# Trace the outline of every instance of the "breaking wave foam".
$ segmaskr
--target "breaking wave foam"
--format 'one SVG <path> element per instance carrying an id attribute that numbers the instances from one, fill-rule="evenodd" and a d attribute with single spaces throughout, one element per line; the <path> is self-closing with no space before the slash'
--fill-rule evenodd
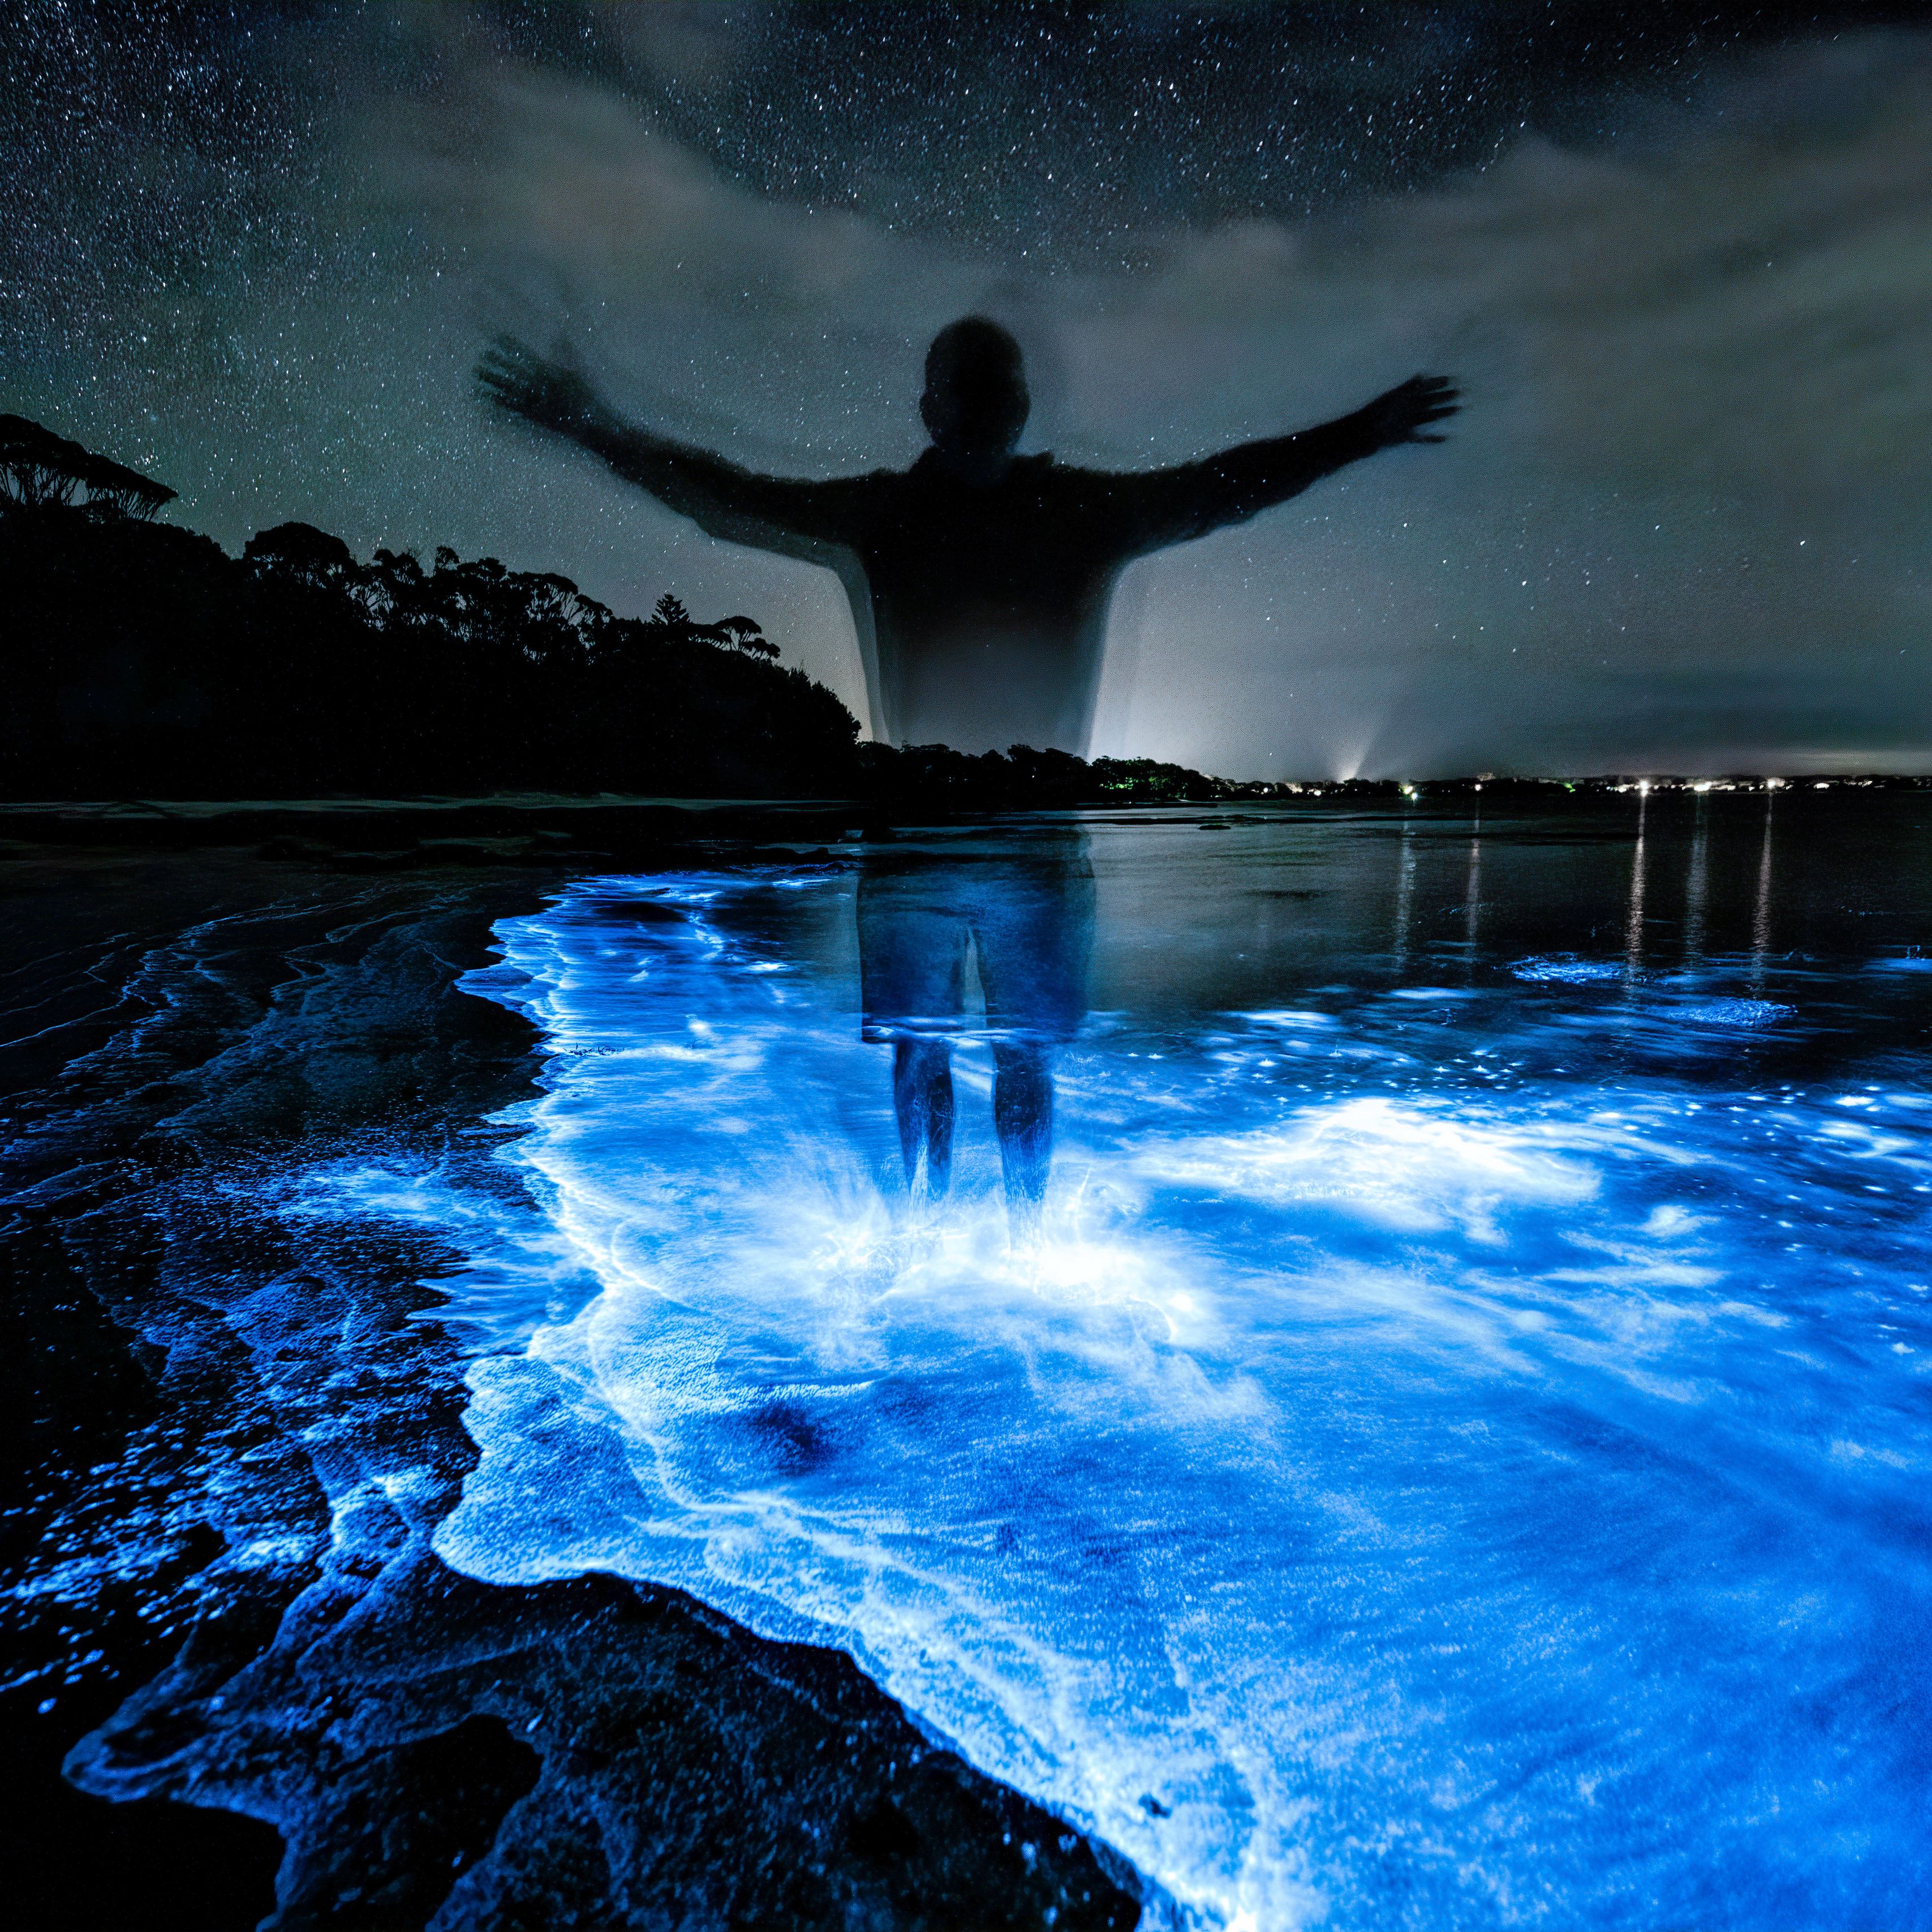
<path id="1" fill-rule="evenodd" d="M 962 1154 L 950 1204 L 908 1202 L 899 1180 L 885 1049 L 861 1044 L 839 934 L 850 904 L 836 879 L 586 884 L 500 930 L 503 961 L 465 983 L 536 1019 L 551 1052 L 544 1096 L 520 1111 L 529 1209 L 432 1195 L 366 1168 L 327 1178 L 369 1212 L 436 1222 L 471 1257 L 442 1311 L 482 1335 L 466 1422 L 482 1458 L 435 1546 L 453 1566 L 516 1584 L 604 1570 L 682 1587 L 768 1636 L 841 1644 L 935 1733 L 1134 1858 L 1187 1924 L 1273 1928 L 1323 1916 L 1429 1927 L 1509 1922 L 1892 1922 L 1924 1882 L 1925 1650 L 1897 1634 L 1925 1624 L 1924 1139 L 1908 1114 L 1647 1084 L 1298 1096 L 1268 1076 L 1292 1014 L 1250 1016 L 1153 1051 L 1121 1026 L 1063 1052 L 1055 1180 L 1038 1240 L 1010 1242 L 984 1109 L 984 1043 L 959 1046 Z"/>

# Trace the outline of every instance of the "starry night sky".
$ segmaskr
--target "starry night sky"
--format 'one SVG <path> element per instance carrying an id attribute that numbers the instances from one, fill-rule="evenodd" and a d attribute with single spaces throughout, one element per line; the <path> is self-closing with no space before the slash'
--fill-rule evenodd
<path id="1" fill-rule="evenodd" d="M 673 588 L 703 616 L 744 609 L 864 715 L 850 626 L 829 575 L 711 542 L 573 455 L 484 413 L 468 372 L 492 332 L 568 342 L 634 413 L 758 466 L 820 476 L 913 458 L 923 344 L 959 313 L 993 313 L 1027 344 L 1036 404 L 1026 446 L 1126 467 L 1338 415 L 1418 368 L 1455 374 L 1468 391 L 1451 443 L 1388 454 L 1246 526 L 1134 567 L 1117 602 L 1097 748 L 1168 756 L 1234 776 L 1429 775 L 1478 770 L 1932 768 L 1932 9 L 1701 5 L 632 5 L 142 8 L 25 4 L 0 44 L 0 400 L 179 489 L 171 514 L 227 542 L 294 516 L 370 548 L 442 544 L 568 574 L 626 612 Z"/>

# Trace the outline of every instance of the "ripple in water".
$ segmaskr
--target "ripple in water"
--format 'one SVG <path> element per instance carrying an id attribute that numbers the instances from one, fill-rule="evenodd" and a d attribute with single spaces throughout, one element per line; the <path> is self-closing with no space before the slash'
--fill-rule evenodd
<path id="1" fill-rule="evenodd" d="M 509 1158 L 528 1180 L 526 1213 L 361 1169 L 326 1179 L 368 1211 L 437 1222 L 471 1257 L 446 1310 L 480 1334 L 467 1422 L 483 1458 L 435 1547 L 478 1578 L 518 1584 L 602 1570 L 682 1586 L 770 1636 L 842 1644 L 934 1733 L 1132 1857 L 1188 1924 L 1904 1924 L 1926 1898 L 1928 1295 L 1924 1103 L 1912 1086 L 1751 1084 L 1710 1064 L 1611 1067 L 1592 1042 L 1786 1024 L 1788 1005 L 1591 984 L 1597 970 L 1516 971 L 1544 987 L 1373 989 L 1158 1027 L 1101 1016 L 1060 1056 L 1054 1178 L 1036 1240 L 1012 1244 L 986 1114 L 986 1042 L 959 1046 L 961 1154 L 949 1202 L 907 1200 L 883 1048 L 860 1040 L 841 880 L 698 879 L 589 884 L 500 930 L 503 961 L 467 984 L 537 1020 L 553 1057 Z M 1454 1018 L 1455 1065 L 1417 1035 Z"/>

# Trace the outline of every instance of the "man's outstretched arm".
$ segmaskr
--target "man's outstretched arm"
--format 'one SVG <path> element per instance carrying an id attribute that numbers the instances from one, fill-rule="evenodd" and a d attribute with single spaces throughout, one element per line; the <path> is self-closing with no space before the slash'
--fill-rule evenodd
<path id="1" fill-rule="evenodd" d="M 1111 477 L 1109 496 L 1132 551 L 1143 551 L 1198 537 L 1226 524 L 1244 520 L 1299 494 L 1325 476 L 1385 448 L 1408 442 L 1440 442 L 1444 438 L 1430 428 L 1460 410 L 1460 392 L 1448 378 L 1418 374 L 1348 416 L 1300 434 L 1241 444 L 1198 461 L 1159 471 Z"/>
<path id="2" fill-rule="evenodd" d="M 630 423 L 607 404 L 582 373 L 566 363 L 542 356 L 513 338 L 504 337 L 494 342 L 480 359 L 476 374 L 479 392 L 488 401 L 602 458 L 617 475 L 640 487 L 716 537 L 793 554 L 808 555 L 816 544 L 853 543 L 864 484 L 860 478 L 824 482 L 765 476 Z"/>

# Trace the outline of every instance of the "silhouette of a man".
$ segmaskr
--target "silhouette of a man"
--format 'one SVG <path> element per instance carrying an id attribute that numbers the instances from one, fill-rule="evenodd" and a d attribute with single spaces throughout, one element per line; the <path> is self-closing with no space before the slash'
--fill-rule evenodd
<path id="1" fill-rule="evenodd" d="M 932 443 L 909 469 L 818 482 L 763 476 L 628 422 L 606 404 L 580 373 L 506 338 L 487 352 L 477 372 L 482 392 L 500 406 L 578 444 L 711 535 L 830 566 L 845 584 L 864 660 L 874 734 L 892 743 L 942 742 L 969 752 L 1019 745 L 1088 752 L 1112 586 L 1132 559 L 1253 517 L 1349 464 L 1400 443 L 1442 440 L 1430 428 L 1457 410 L 1456 391 L 1443 377 L 1415 376 L 1348 416 L 1297 434 L 1244 443 L 1198 461 L 1150 472 L 1095 472 L 1015 452 L 1030 407 L 1019 346 L 1004 328 L 974 316 L 943 329 L 929 348 L 920 410 Z"/>
<path id="2" fill-rule="evenodd" d="M 1030 406 L 1018 344 L 991 320 L 970 316 L 942 330 L 928 350 L 920 410 L 932 444 L 908 470 L 818 482 L 761 476 L 624 421 L 576 370 L 505 338 L 487 352 L 477 371 L 482 392 L 496 404 L 580 445 L 711 534 L 830 566 L 845 584 L 862 653 L 874 734 L 894 743 L 942 742 L 969 752 L 1019 744 L 1087 752 L 1113 584 L 1132 559 L 1251 518 L 1347 464 L 1401 442 L 1441 441 L 1430 427 L 1456 412 L 1457 392 L 1444 378 L 1418 375 L 1348 416 L 1301 434 L 1250 442 L 1189 464 L 1144 472 L 1097 472 L 1015 452 Z M 951 1168 L 953 1112 L 950 1040 L 962 1030 L 968 948 L 978 962 L 995 1064 L 994 1109 L 1010 1212 L 1018 1229 L 1036 1220 L 1047 1178 L 1052 1129 L 1052 1048 L 1072 1036 L 1084 1015 L 1094 898 L 1083 832 L 1064 827 L 1021 853 L 899 860 L 889 849 L 865 860 L 858 909 L 866 1038 L 893 1044 L 895 1107 L 908 1182 L 923 1162 L 929 1190 L 944 1192 Z"/>

